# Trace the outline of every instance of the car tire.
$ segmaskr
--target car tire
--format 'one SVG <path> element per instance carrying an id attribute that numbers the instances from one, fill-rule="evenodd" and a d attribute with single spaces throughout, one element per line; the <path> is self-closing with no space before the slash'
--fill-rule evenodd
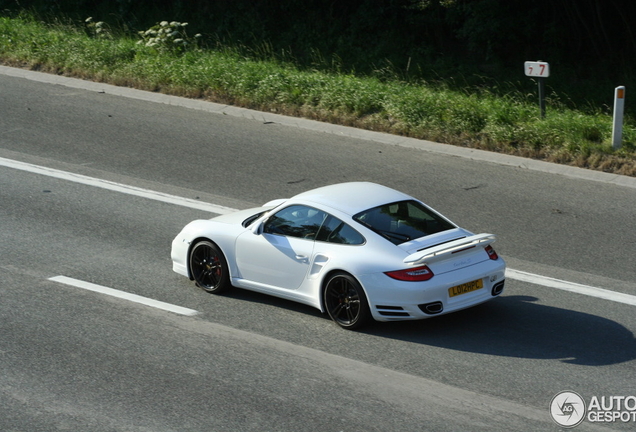
<path id="1" fill-rule="evenodd" d="M 324 306 L 331 319 L 342 328 L 351 330 L 360 328 L 369 321 L 371 316 L 367 299 L 363 289 L 359 282 L 350 274 L 342 272 L 331 274 L 325 284 L 323 295 Z"/>
<path id="2" fill-rule="evenodd" d="M 224 292 L 231 288 L 228 265 L 224 255 L 219 247 L 215 244 L 206 240 L 197 243 L 193 246 L 190 253 L 189 262 L 191 274 L 197 286 L 210 293 L 219 294 Z"/>

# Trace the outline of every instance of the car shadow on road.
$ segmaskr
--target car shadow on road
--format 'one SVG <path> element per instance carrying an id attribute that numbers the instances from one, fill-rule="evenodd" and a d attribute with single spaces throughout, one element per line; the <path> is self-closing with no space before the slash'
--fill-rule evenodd
<path id="1" fill-rule="evenodd" d="M 493 301 L 459 312 L 421 321 L 378 323 L 369 327 L 365 332 L 372 335 L 462 351 L 510 357 L 546 359 L 560 359 L 564 362 L 580 365 L 596 366 L 616 364 L 636 359 L 636 340 L 632 332 L 616 322 L 599 316 L 538 304 L 537 298 L 530 296 L 503 296 Z"/>

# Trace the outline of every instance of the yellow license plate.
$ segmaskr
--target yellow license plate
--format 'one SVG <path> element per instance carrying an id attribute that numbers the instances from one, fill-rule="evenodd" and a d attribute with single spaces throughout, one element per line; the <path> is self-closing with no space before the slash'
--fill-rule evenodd
<path id="1" fill-rule="evenodd" d="M 449 296 L 454 297 L 460 295 L 477 290 L 483 288 L 483 281 L 480 279 L 474 281 L 456 286 L 449 288 Z"/>

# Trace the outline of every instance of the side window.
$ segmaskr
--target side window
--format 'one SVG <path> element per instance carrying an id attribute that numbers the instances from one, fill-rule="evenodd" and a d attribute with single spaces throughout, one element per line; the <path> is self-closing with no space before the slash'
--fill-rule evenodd
<path id="1" fill-rule="evenodd" d="M 365 241 L 364 237 L 346 223 L 335 217 L 329 215 L 322 226 L 315 240 L 333 243 L 353 245 L 359 245 L 364 243 Z"/>
<path id="2" fill-rule="evenodd" d="M 299 205 L 292 205 L 281 210 L 276 213 L 267 220 L 264 226 L 264 232 L 267 233 L 314 240 L 327 215 L 326 213 L 310 207 Z"/>

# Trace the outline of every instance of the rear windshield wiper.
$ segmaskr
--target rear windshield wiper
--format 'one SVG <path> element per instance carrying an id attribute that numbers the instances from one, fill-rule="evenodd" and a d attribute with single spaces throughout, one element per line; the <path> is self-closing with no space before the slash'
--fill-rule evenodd
<path id="1" fill-rule="evenodd" d="M 392 237 L 393 239 L 407 241 L 411 240 L 411 237 L 407 235 L 379 229 L 375 228 L 369 224 L 360 220 L 356 220 L 360 223 L 371 230 L 392 242 Z"/>

